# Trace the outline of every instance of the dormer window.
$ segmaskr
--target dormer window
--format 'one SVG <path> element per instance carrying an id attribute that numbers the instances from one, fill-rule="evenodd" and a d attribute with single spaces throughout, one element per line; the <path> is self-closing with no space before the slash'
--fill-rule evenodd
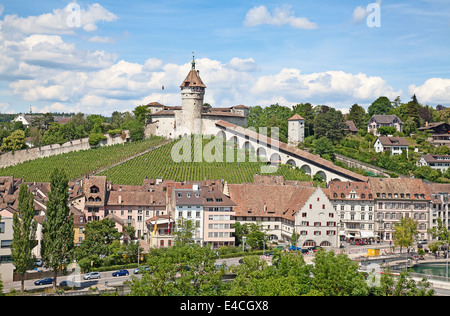
<path id="1" fill-rule="evenodd" d="M 90 193 L 99 193 L 99 188 L 96 186 L 92 186 L 90 189 Z"/>

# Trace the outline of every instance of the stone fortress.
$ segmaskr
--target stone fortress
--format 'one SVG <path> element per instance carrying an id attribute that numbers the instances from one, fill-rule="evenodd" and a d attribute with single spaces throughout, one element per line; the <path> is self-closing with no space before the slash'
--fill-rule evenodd
<path id="1" fill-rule="evenodd" d="M 249 107 L 242 105 L 238 105 L 226 108 L 216 108 L 205 106 L 203 102 L 206 88 L 195 65 L 195 58 L 193 57 L 191 69 L 180 87 L 181 91 L 182 106 L 166 106 L 156 102 L 152 102 L 147 105 L 151 113 L 151 120 L 146 128 L 148 133 L 164 137 L 170 139 L 175 139 L 181 136 L 193 134 L 200 135 L 217 135 L 221 132 L 216 123 L 222 121 L 243 127 L 247 127 L 247 120 L 249 113 Z M 296 115 L 289 120 L 289 144 L 295 146 L 304 141 L 304 119 Z"/>

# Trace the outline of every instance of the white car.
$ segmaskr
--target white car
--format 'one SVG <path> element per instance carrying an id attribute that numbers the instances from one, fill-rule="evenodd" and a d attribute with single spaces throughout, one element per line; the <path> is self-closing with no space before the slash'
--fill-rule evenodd
<path id="1" fill-rule="evenodd" d="M 98 272 L 90 272 L 86 274 L 82 277 L 86 280 L 95 279 L 99 279 L 100 277 L 100 273 Z"/>
<path id="2" fill-rule="evenodd" d="M 427 239 L 423 239 L 423 240 L 418 241 L 418 244 L 427 244 L 428 243 Z"/>

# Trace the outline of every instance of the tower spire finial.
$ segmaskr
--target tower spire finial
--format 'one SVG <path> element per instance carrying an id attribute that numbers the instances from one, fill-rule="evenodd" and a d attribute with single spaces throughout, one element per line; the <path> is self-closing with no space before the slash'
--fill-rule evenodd
<path id="1" fill-rule="evenodd" d="M 193 56 L 192 65 L 192 69 L 195 70 L 195 59 L 194 52 L 192 52 Z"/>

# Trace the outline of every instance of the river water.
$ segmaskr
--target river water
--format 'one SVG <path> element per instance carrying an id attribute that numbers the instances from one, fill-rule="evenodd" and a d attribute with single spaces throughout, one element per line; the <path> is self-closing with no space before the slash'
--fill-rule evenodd
<path id="1" fill-rule="evenodd" d="M 446 265 L 447 264 L 418 264 L 412 268 L 413 272 L 423 274 L 439 276 L 445 277 L 447 276 Z M 449 264 L 448 272 L 450 275 L 450 266 Z"/>

